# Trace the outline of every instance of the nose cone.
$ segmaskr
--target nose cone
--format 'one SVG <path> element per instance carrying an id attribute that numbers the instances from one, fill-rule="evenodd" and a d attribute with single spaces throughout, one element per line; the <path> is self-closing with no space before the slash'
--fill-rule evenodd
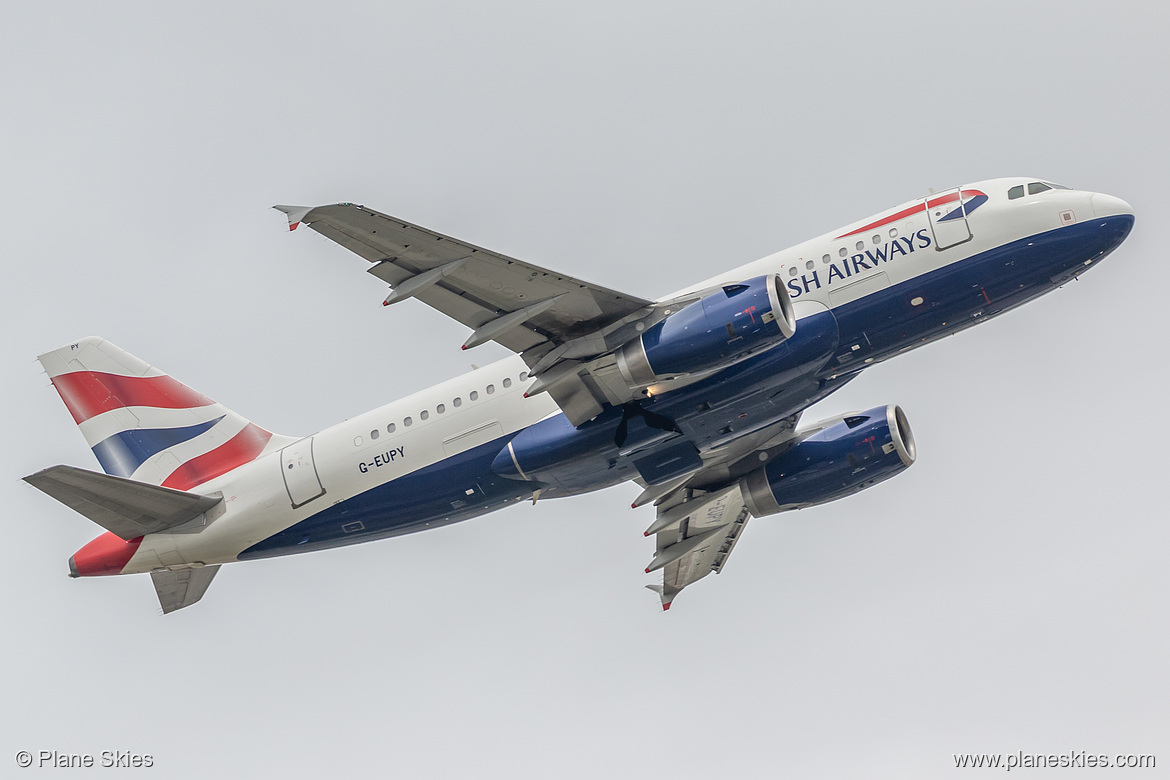
<path id="1" fill-rule="evenodd" d="M 1091 196 L 1091 202 L 1096 217 L 1100 218 L 1116 216 L 1133 216 L 1133 210 L 1130 204 L 1119 198 L 1112 196 L 1098 193 Z"/>

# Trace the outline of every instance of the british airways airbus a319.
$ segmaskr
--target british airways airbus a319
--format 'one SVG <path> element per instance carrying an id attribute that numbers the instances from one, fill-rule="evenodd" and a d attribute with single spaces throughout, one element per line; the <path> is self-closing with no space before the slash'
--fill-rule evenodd
<path id="1" fill-rule="evenodd" d="M 653 505 L 656 512 L 645 533 L 656 541 L 647 569 L 665 610 L 684 587 L 723 568 L 749 519 L 834 501 L 884 481 L 914 464 L 916 446 L 904 411 L 892 404 L 801 425 L 802 411 L 842 387 L 867 367 L 979 323 L 1042 295 L 1091 269 L 1122 243 L 1135 222 L 1131 206 L 1114 196 L 1074 190 L 1034 178 L 981 181 L 918 199 L 651 301 L 574 279 L 352 204 L 275 208 L 369 261 L 369 273 L 391 286 L 386 305 L 415 298 L 473 329 L 464 349 L 493 340 L 517 354 L 304 438 L 271 433 L 105 340 L 90 337 L 60 347 L 38 358 L 105 473 L 59 464 L 24 479 L 107 530 L 68 559 L 71 577 L 150 573 L 164 613 L 200 600 L 221 564 L 325 549 L 440 527 L 523 501 L 570 496 L 633 480 L 643 488 L 633 506 Z"/>

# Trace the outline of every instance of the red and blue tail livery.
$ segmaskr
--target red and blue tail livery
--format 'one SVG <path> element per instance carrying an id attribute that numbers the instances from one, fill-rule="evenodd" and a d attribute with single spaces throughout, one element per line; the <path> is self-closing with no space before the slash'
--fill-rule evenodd
<path id="1" fill-rule="evenodd" d="M 1095 268 L 1124 242 L 1135 222 L 1132 207 L 1116 197 L 1019 177 L 976 182 L 918 198 L 650 301 L 542 268 L 352 203 L 313 207 L 281 206 L 292 230 L 302 224 L 361 256 L 371 275 L 392 288 L 381 302 L 399 323 L 428 316 L 412 298 L 469 327 L 465 350 L 493 340 L 514 355 L 302 438 L 273 434 L 105 340 L 89 337 L 41 355 L 40 361 L 87 442 L 101 471 L 59 464 L 31 475 L 25 481 L 106 530 L 68 560 L 73 577 L 149 573 L 164 613 L 199 602 L 223 564 L 339 547 L 431 529 L 524 503 L 576 495 L 631 481 L 638 486 L 633 508 L 654 506 L 644 535 L 655 540 L 646 572 L 664 610 L 685 587 L 722 570 L 749 520 L 837 501 L 903 473 L 918 457 L 907 414 L 892 402 L 815 421 L 801 420 L 803 412 L 870 367 L 1007 312 Z"/>
<path id="2" fill-rule="evenodd" d="M 40 361 L 106 474 L 187 491 L 259 457 L 267 450 L 273 435 L 105 340 L 89 337 L 40 356 Z"/>

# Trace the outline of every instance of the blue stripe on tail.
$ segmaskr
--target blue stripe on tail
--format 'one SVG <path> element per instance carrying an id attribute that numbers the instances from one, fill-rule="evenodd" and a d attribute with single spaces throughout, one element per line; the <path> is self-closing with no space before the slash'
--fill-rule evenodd
<path id="1" fill-rule="evenodd" d="M 115 434 L 96 444 L 92 449 L 106 474 L 128 477 L 152 456 L 180 443 L 191 440 L 209 430 L 222 420 L 222 416 L 211 421 L 187 427 L 154 429 L 132 429 Z"/>

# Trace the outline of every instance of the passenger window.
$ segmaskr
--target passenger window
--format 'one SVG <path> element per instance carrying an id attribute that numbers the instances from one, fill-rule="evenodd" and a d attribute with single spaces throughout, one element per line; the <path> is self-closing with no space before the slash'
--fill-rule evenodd
<path id="1" fill-rule="evenodd" d="M 1024 185 L 1018 185 L 1009 189 L 1008 194 L 1009 199 L 1016 199 L 1020 198 L 1024 196 Z"/>
<path id="2" fill-rule="evenodd" d="M 504 378 L 502 382 L 504 388 L 508 388 L 512 385 L 512 380 L 509 378 Z"/>
<path id="3" fill-rule="evenodd" d="M 895 238 L 899 235 L 898 234 L 897 228 L 891 228 L 889 231 L 889 235 L 891 238 Z"/>
<path id="4" fill-rule="evenodd" d="M 472 401 L 476 401 L 478 398 L 478 392 L 476 391 L 471 391 L 469 394 L 469 399 Z"/>
<path id="5" fill-rule="evenodd" d="M 789 272 L 790 276 L 796 276 L 797 272 L 798 272 L 797 268 L 794 266 L 790 268 Z"/>
<path id="6" fill-rule="evenodd" d="M 806 270 L 813 270 L 814 266 L 814 262 L 811 260 L 805 263 Z"/>
<path id="7" fill-rule="evenodd" d="M 371 440 L 375 440 L 379 438 L 381 432 L 377 429 L 370 430 L 370 436 Z"/>
<path id="8" fill-rule="evenodd" d="M 844 247 L 840 247 L 838 253 L 840 257 L 844 258 L 848 256 L 848 249 Z"/>
<path id="9" fill-rule="evenodd" d="M 412 420 L 409 416 L 404 419 L 404 426 L 409 427 L 412 425 Z"/>
<path id="10" fill-rule="evenodd" d="M 494 385 L 489 384 L 486 388 L 486 392 L 489 394 L 493 394 L 495 390 Z"/>
<path id="11" fill-rule="evenodd" d="M 461 406 L 462 402 L 460 397 L 455 397 L 452 402 L 453 406 L 457 408 Z"/>
<path id="12" fill-rule="evenodd" d="M 824 254 L 822 258 L 822 261 L 827 264 L 831 262 L 831 255 L 829 254 Z"/>
<path id="13" fill-rule="evenodd" d="M 436 408 L 437 413 L 440 414 L 444 414 L 446 409 L 444 404 L 439 404 Z"/>
<path id="14" fill-rule="evenodd" d="M 874 235 L 872 238 L 873 243 L 875 246 L 883 242 L 880 235 Z"/>
<path id="15" fill-rule="evenodd" d="M 387 431 L 388 433 L 392 433 L 396 430 L 396 426 L 395 423 L 389 423 L 387 426 Z"/>
<path id="16" fill-rule="evenodd" d="M 1052 189 L 1051 187 L 1041 182 L 1033 182 L 1028 184 L 1028 194 L 1032 195 Z"/>
<path id="17" fill-rule="evenodd" d="M 424 410 L 420 412 L 420 419 L 426 421 L 429 417 L 429 412 L 426 410 Z"/>
<path id="18" fill-rule="evenodd" d="M 859 253 L 860 252 L 864 250 L 864 242 L 860 241 L 856 243 L 856 249 Z"/>
<path id="19" fill-rule="evenodd" d="M 528 379 L 528 372 L 523 372 L 519 375 L 519 379 L 522 383 Z"/>

